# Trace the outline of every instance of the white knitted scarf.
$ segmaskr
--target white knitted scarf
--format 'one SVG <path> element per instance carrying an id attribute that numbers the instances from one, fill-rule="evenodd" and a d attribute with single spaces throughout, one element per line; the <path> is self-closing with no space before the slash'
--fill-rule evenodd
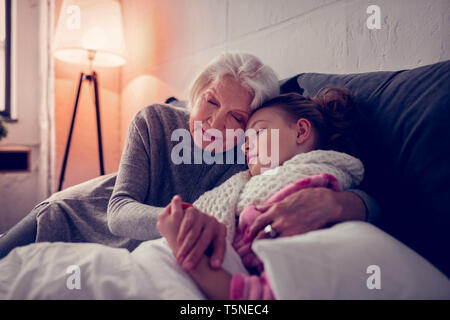
<path id="1" fill-rule="evenodd" d="M 362 181 L 364 173 L 363 165 L 360 160 L 347 154 L 335 151 L 315 150 L 310 152 L 299 154 L 287 161 L 281 166 L 267 171 L 262 174 L 252 177 L 248 170 L 236 174 L 223 183 L 219 186 L 205 193 L 192 204 L 200 210 L 215 217 L 219 221 L 223 223 L 227 226 L 227 240 L 231 243 L 234 237 L 236 224 L 236 218 L 245 207 L 249 205 L 256 205 L 261 204 L 274 194 L 291 183 L 309 176 L 325 173 L 333 175 L 339 181 L 342 191 L 356 186 Z"/>

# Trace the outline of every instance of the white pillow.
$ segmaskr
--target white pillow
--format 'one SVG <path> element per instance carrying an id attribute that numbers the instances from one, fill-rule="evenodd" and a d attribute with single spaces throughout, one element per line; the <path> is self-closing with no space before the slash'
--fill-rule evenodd
<path id="1" fill-rule="evenodd" d="M 323 229 L 296 236 L 255 241 L 253 249 L 263 262 L 277 299 L 450 299 L 450 280 L 426 260 L 409 248 L 383 231 L 365 222 L 344 222 L 327 229 Z M 380 289 L 375 288 L 380 284 Z"/>

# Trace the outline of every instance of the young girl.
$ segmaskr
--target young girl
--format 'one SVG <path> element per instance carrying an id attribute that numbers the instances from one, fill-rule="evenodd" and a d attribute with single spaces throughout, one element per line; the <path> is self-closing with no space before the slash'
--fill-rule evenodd
<path id="1" fill-rule="evenodd" d="M 236 174 L 218 187 L 204 194 L 194 203 L 195 207 L 214 216 L 227 226 L 227 239 L 234 247 L 227 246 L 227 250 L 236 250 L 250 274 L 232 274 L 223 269 L 215 270 L 210 268 L 206 255 L 195 268 L 188 271 L 191 277 L 207 297 L 213 299 L 276 299 L 271 289 L 269 279 L 263 271 L 262 262 L 252 253 L 250 238 L 250 226 L 261 214 L 255 206 L 275 202 L 300 189 L 312 187 L 328 187 L 336 191 L 348 189 L 359 184 L 363 177 L 363 166 L 361 162 L 349 154 L 355 154 L 352 140 L 357 120 L 357 112 L 348 90 L 337 88 L 325 88 L 312 99 L 293 93 L 279 96 L 266 102 L 253 112 L 246 129 L 256 131 L 256 139 L 246 139 L 244 146 L 249 170 Z M 184 211 L 189 205 L 182 205 L 180 196 L 175 196 L 169 209 L 159 216 L 158 227 L 176 257 L 179 248 L 176 240 Z M 277 226 L 269 223 L 267 235 L 272 238 L 277 236 Z"/>

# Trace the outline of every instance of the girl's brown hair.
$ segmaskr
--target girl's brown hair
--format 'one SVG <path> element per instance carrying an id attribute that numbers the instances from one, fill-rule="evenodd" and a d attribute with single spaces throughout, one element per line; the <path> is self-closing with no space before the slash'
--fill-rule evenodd
<path id="1" fill-rule="evenodd" d="M 357 156 L 355 141 L 356 130 L 358 125 L 359 113 L 349 90 L 343 88 L 327 87 L 321 90 L 314 98 L 306 97 L 296 93 L 283 94 L 267 101 L 260 106 L 256 111 L 267 107 L 277 107 L 284 111 L 295 122 L 302 118 L 309 120 L 318 133 L 318 142 L 316 148 L 324 150 L 333 150 L 343 152 Z"/>

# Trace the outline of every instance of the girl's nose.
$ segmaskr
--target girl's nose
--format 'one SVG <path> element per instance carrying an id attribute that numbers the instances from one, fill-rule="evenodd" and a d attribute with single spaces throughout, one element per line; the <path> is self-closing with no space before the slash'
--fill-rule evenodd
<path id="1" fill-rule="evenodd" d="M 246 138 L 245 141 L 246 142 L 242 144 L 241 147 L 242 152 L 247 156 L 249 148 L 248 143 L 248 138 Z"/>
<path id="2" fill-rule="evenodd" d="M 256 137 L 251 136 L 253 135 L 249 135 L 245 137 L 245 143 L 242 145 L 243 151 L 247 156 L 248 154 L 248 153 L 256 147 L 257 143 L 255 140 Z"/>

